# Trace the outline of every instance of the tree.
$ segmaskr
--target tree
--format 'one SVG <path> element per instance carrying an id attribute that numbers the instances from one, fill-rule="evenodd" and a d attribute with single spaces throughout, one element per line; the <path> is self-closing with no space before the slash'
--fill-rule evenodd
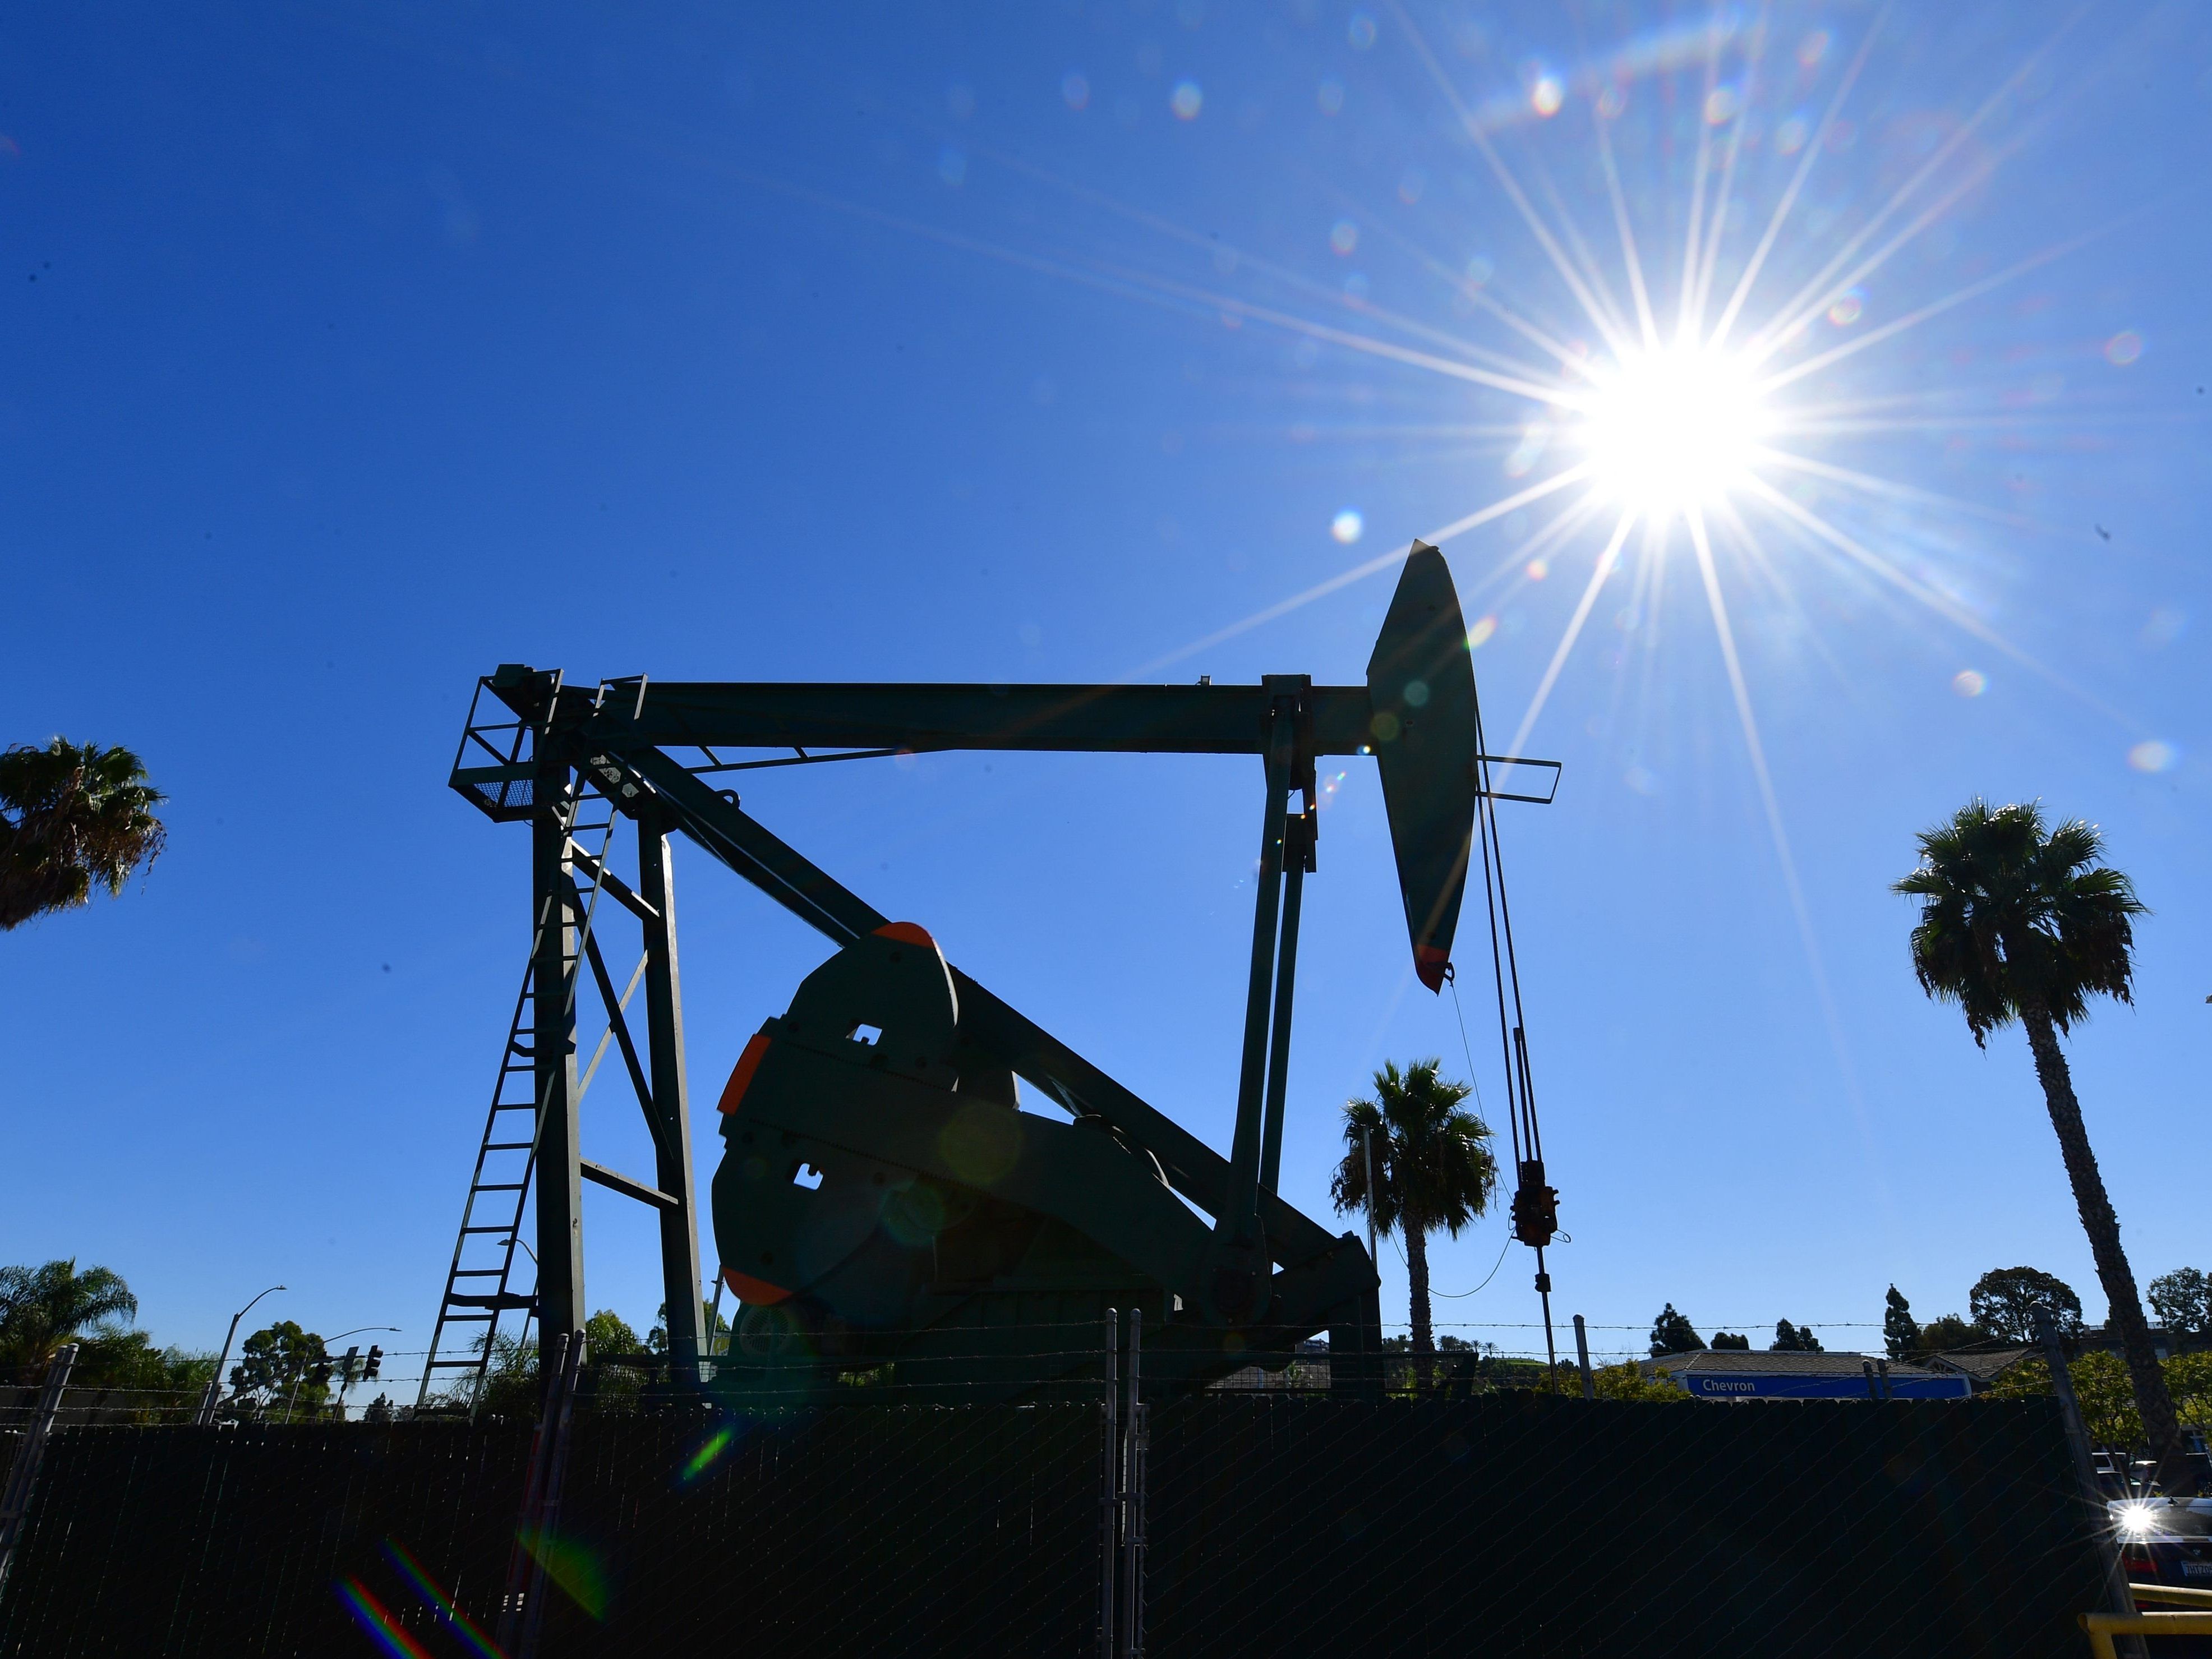
<path id="1" fill-rule="evenodd" d="M 284 1320 L 251 1334 L 242 1346 L 240 1361 L 231 1370 L 232 1405 L 236 1413 L 291 1421 L 303 1415 L 313 1419 L 325 1407 L 334 1368 L 320 1335 L 306 1331 L 295 1322 Z"/>
<path id="2" fill-rule="evenodd" d="M 702 1357 L 710 1356 L 715 1350 L 720 1339 L 727 1335 L 731 1328 L 727 1317 L 718 1312 L 712 1303 L 703 1298 L 700 1301 Z M 645 1350 L 657 1355 L 665 1354 L 669 1350 L 666 1326 L 666 1304 L 664 1301 L 656 1310 L 655 1322 L 646 1334 Z"/>
<path id="3" fill-rule="evenodd" d="M 2068 1366 L 2091 1438 L 2100 1445 L 2130 1455 L 2142 1443 L 2142 1426 L 2126 1368 L 2119 1359 L 2103 1351 L 2091 1351 L 2072 1360 Z M 2212 1352 L 2169 1358 L 2160 1366 L 2180 1422 L 2200 1431 L 2212 1431 Z M 1995 1397 L 2030 1397 L 2050 1393 L 2049 1367 L 2039 1356 L 2026 1359 L 2002 1372 L 1990 1391 Z"/>
<path id="4" fill-rule="evenodd" d="M 1704 1351 L 1707 1346 L 1690 1322 L 1668 1303 L 1654 1322 L 1650 1338 L 1651 1354 L 1656 1357 L 1674 1353 Z"/>
<path id="5" fill-rule="evenodd" d="M 0 1267 L 0 1370 L 27 1383 L 38 1377 L 58 1348 L 96 1332 L 112 1334 L 119 1322 L 135 1318 L 138 1304 L 124 1279 L 108 1268 L 95 1266 L 79 1273 L 74 1259 L 56 1259 L 39 1267 L 16 1266 Z"/>
<path id="6" fill-rule="evenodd" d="M 2147 1298 L 2161 1324 L 2175 1334 L 2202 1335 L 2212 1334 L 2212 1282 L 2202 1270 L 2182 1267 L 2150 1281 Z"/>
<path id="7" fill-rule="evenodd" d="M 1900 1361 L 1920 1347 L 1921 1330 L 1911 1316 L 1909 1302 L 1892 1284 L 1887 1291 L 1883 1329 L 1885 1344 L 1889 1358 Z"/>
<path id="8" fill-rule="evenodd" d="M 1749 1337 L 1745 1334 L 1720 1331 L 1715 1334 L 1711 1345 L 1713 1352 L 1748 1352 L 1750 1348 Z"/>
<path id="9" fill-rule="evenodd" d="M 1496 1188 L 1498 1170 L 1489 1144 L 1492 1132 L 1479 1115 L 1461 1107 L 1471 1085 L 1441 1078 L 1439 1059 L 1415 1060 L 1402 1072 L 1391 1061 L 1373 1074 L 1374 1098 L 1354 1098 L 1344 1105 L 1345 1155 L 1331 1179 L 1331 1196 L 1340 1214 L 1358 1208 L 1368 1210 L 1379 1233 L 1398 1230 L 1404 1238 L 1409 1275 L 1410 1319 L 1416 1371 L 1423 1389 L 1432 1381 L 1433 1352 L 1427 1235 L 1439 1227 L 1453 1237 L 1487 1210 Z M 1368 1177 L 1370 1151 L 1376 1189 L 1370 1192 Z"/>
<path id="10" fill-rule="evenodd" d="M 629 1355 L 642 1352 L 642 1346 L 634 1328 L 612 1310 L 602 1310 L 589 1315 L 585 1324 L 587 1357 L 596 1358 L 618 1354 Z"/>
<path id="11" fill-rule="evenodd" d="M 1823 1346 L 1811 1328 L 1796 1326 L 1784 1319 L 1778 1322 L 1774 1340 L 1769 1346 L 1768 1352 L 1824 1352 Z"/>
<path id="12" fill-rule="evenodd" d="M 2036 1314 L 2048 1313 L 2057 1323 L 2062 1338 L 2070 1343 L 2080 1335 L 2082 1323 L 2081 1300 L 2072 1288 L 2053 1275 L 2032 1267 L 2021 1267 L 1989 1271 L 1975 1282 L 1968 1297 L 1972 1320 L 1999 1338 L 2023 1343 L 2038 1340 Z"/>
<path id="13" fill-rule="evenodd" d="M 517 1421 L 529 1421 L 537 1413 L 540 1393 L 539 1354 L 535 1343 L 526 1345 L 519 1337 L 503 1333 L 493 1340 L 480 1395 L 473 1382 L 459 1387 L 446 1395 L 445 1405 L 466 1412 L 472 1405 L 479 1416 Z M 475 1351 L 483 1352 L 483 1338 L 478 1338 Z"/>
<path id="14" fill-rule="evenodd" d="M 1919 1328 L 1917 1352 L 1922 1354 L 1950 1352 L 1991 1342 L 1996 1340 L 1986 1328 L 1972 1322 L 1954 1312 L 1942 1316 Z"/>
<path id="15" fill-rule="evenodd" d="M 2184 1442 L 2154 1352 L 2114 1211 L 2093 1152 L 2059 1036 L 2087 1017 L 2093 995 L 2131 1002 L 2133 917 L 2145 913 L 2124 873 L 2100 864 L 2102 841 L 2094 826 L 2072 819 L 2047 832 L 2038 805 L 2019 804 L 1994 808 L 1977 798 L 1948 820 L 1919 834 L 1920 864 L 1893 890 L 1922 901 L 1910 946 L 1916 977 L 1931 999 L 1958 1004 L 1978 1046 L 1990 1032 L 2017 1020 L 2023 1026 L 2108 1308 L 2108 1324 L 2119 1336 L 2161 1487 L 2172 1492 L 2191 1480 Z"/>
<path id="16" fill-rule="evenodd" d="M 149 786 L 141 760 L 126 748 L 72 744 L 56 736 L 45 749 L 17 744 L 0 753 L 0 932 L 43 915 L 86 904 L 95 883 L 118 896 L 133 872 L 150 865 L 165 843 L 166 830 L 152 810 L 166 798 Z"/>
<path id="17" fill-rule="evenodd" d="M 1628 1362 L 1596 1369 L 1593 1374 L 1594 1391 L 1599 1400 L 1662 1403 L 1689 1402 L 1693 1398 L 1685 1389 L 1674 1385 L 1668 1370 L 1656 1367 L 1656 1375 L 1647 1378 L 1636 1363 Z"/>

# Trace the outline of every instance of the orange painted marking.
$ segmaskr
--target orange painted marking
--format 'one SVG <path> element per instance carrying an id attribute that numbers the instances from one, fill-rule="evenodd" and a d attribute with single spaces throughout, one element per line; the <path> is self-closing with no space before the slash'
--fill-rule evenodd
<path id="1" fill-rule="evenodd" d="M 774 1305 L 789 1297 L 793 1291 L 725 1267 L 722 1271 L 723 1279 L 741 1301 L 748 1304 L 760 1306 Z"/>
<path id="2" fill-rule="evenodd" d="M 766 1031 L 755 1033 L 744 1048 L 721 1096 L 718 1108 L 720 1114 L 727 1115 L 738 1110 L 744 1093 L 769 1049 L 769 1041 Z"/>
<path id="3" fill-rule="evenodd" d="M 1449 962 L 1448 952 L 1432 945 L 1420 945 L 1415 951 L 1415 962 L 1417 975 L 1424 985 L 1433 992 L 1440 992 Z"/>
<path id="4" fill-rule="evenodd" d="M 918 924 L 904 921 L 896 921 L 875 930 L 875 936 L 887 938 L 899 942 L 933 948 L 936 945 L 933 937 Z"/>

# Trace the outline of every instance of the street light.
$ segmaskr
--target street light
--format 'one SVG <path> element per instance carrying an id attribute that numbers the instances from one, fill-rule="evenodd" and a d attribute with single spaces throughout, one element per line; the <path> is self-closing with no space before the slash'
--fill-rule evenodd
<path id="1" fill-rule="evenodd" d="M 215 1373 L 204 1396 L 196 1420 L 200 1425 L 211 1422 L 221 1389 L 224 1370 L 238 1324 L 252 1306 L 268 1294 L 288 1290 L 287 1286 L 280 1285 L 266 1288 L 233 1316 Z"/>
<path id="2" fill-rule="evenodd" d="M 372 1331 L 398 1334 L 402 1328 L 381 1327 L 360 1327 L 339 1334 L 335 1337 L 325 1340 L 325 1350 L 337 1340 L 351 1335 Z M 355 1380 L 349 1366 L 343 1373 L 340 1399 L 340 1419 L 345 1421 L 346 1397 Z"/>

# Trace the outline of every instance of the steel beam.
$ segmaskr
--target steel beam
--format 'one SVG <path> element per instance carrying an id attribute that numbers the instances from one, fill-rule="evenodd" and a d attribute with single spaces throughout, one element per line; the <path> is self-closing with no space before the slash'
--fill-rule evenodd
<path id="1" fill-rule="evenodd" d="M 665 1319 L 672 1368 L 678 1382 L 696 1382 L 701 1350 L 702 1285 L 684 1042 L 672 873 L 663 814 L 657 810 L 638 815 L 639 896 L 654 915 L 643 921 L 646 957 L 647 1025 L 658 1184 L 676 1203 L 660 1212 L 659 1227 L 665 1306 Z"/>
<path id="2" fill-rule="evenodd" d="M 1278 690 L 1269 684 L 1127 685 L 1004 685 L 946 684 L 744 684 L 653 682 L 631 708 L 604 707 L 584 723 L 581 741 L 708 746 L 1265 754 Z M 1372 742 L 1369 689 L 1338 686 L 1307 690 L 1316 754 L 1363 753 Z"/>
<path id="3" fill-rule="evenodd" d="M 533 908 L 537 920 L 532 969 L 532 1050 L 537 1107 L 536 1158 L 538 1304 L 541 1352 L 547 1365 L 561 1349 L 556 1339 L 581 1335 L 585 1319 L 574 1018 L 578 955 L 566 805 L 573 785 L 568 766 L 541 750 L 532 789 Z"/>

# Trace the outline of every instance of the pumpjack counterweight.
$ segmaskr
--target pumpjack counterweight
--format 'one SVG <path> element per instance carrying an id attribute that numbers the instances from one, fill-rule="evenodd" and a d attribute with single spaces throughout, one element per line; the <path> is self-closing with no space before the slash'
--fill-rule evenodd
<path id="1" fill-rule="evenodd" d="M 733 1342 L 712 1368 L 715 1389 L 788 1399 L 814 1398 L 854 1370 L 889 1365 L 932 1385 L 932 1400 L 1015 1397 L 1097 1362 L 1082 1344 L 1049 1333 L 1095 1328 L 1111 1309 L 1142 1311 L 1150 1375 L 1160 1386 L 1198 1385 L 1248 1365 L 1286 1364 L 1299 1340 L 1327 1334 L 1334 1388 L 1358 1395 L 1382 1387 L 1376 1266 L 1357 1238 L 1313 1221 L 1278 1196 L 1303 878 L 1317 868 L 1317 759 L 1367 754 L 1378 759 L 1416 973 L 1433 992 L 1445 981 L 1487 769 L 1464 620 L 1442 554 L 1413 544 L 1362 686 L 1316 686 L 1304 676 L 1272 676 L 1255 686 L 911 685 L 608 683 L 588 691 L 551 672 L 510 664 L 478 686 L 512 718 L 471 721 L 451 783 L 491 817 L 533 824 L 536 917 L 532 970 L 509 1050 L 526 1036 L 532 1065 L 538 1283 L 532 1307 L 547 1345 L 578 1331 L 583 1310 L 579 1182 L 589 1178 L 655 1206 L 661 1219 L 672 1353 L 680 1376 L 700 1376 L 699 1278 L 667 836 L 680 835 L 828 937 L 836 950 L 744 1047 L 718 1102 L 724 1148 L 710 1200 L 722 1281 L 740 1300 Z M 1260 878 L 1233 1144 L 1226 1159 L 947 961 L 927 927 L 883 915 L 744 811 L 720 776 L 754 767 L 951 749 L 1249 754 L 1264 762 Z M 577 1152 L 576 996 L 592 986 L 647 1121 L 657 1158 L 651 1184 L 597 1169 Z M 643 929 L 647 1042 L 633 1041 L 592 918 L 620 908 Z M 573 833 L 581 801 L 638 824 L 641 878 L 633 889 Z M 473 1298 L 450 1282 L 441 1328 Z M 520 1301 L 501 1273 L 491 1312 Z M 1018 1077 L 1056 1111 L 1025 1109 Z M 791 758 L 726 758 L 766 749 Z"/>

